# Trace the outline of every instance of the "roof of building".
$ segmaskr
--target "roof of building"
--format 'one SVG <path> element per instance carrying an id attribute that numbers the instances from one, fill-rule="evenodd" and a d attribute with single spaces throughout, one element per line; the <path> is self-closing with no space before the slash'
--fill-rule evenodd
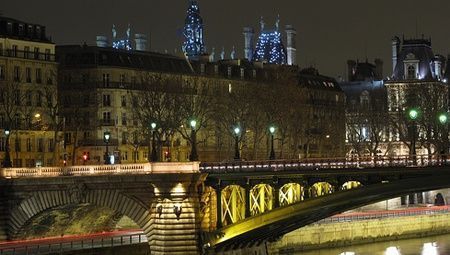
<path id="1" fill-rule="evenodd" d="M 46 30 L 45 26 L 40 25 L 26 22 L 18 20 L 12 18 L 4 17 L 0 16 L 0 37 L 4 37 L 16 39 L 21 40 L 33 41 L 40 42 L 51 43 L 51 38 L 46 36 Z"/>
<path id="2" fill-rule="evenodd" d="M 404 39 L 397 56 L 397 64 L 394 71 L 393 79 L 398 80 L 405 79 L 405 72 L 404 65 L 405 61 L 412 60 L 419 60 L 419 71 L 420 69 L 419 78 L 422 79 L 432 79 L 433 76 L 430 64 L 435 56 L 433 53 L 431 45 L 431 40 L 423 39 L 412 39 L 408 40 Z"/>
<path id="3" fill-rule="evenodd" d="M 61 66 L 81 68 L 86 67 L 92 68 L 94 66 L 106 66 L 139 69 L 151 71 L 175 73 L 192 73 L 189 63 L 183 58 L 171 55 L 153 52 L 139 51 L 131 51 L 116 49 L 110 47 L 106 47 L 71 45 L 65 46 L 57 46 L 56 53 Z"/>

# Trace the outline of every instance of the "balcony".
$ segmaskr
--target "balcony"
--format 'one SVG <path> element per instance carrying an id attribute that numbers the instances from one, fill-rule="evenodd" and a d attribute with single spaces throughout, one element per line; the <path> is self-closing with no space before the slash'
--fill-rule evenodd
<path id="1" fill-rule="evenodd" d="M 10 49 L 3 49 L 5 50 L 0 50 L 0 56 L 1 56 L 24 59 L 37 60 L 42 61 L 55 62 L 55 55 L 53 54 L 49 54 L 37 52 L 25 51 L 14 51 Z"/>

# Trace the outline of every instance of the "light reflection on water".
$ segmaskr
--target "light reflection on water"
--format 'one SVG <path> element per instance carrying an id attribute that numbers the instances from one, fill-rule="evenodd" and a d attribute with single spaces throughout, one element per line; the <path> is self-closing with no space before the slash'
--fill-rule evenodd
<path id="1" fill-rule="evenodd" d="M 295 253 L 295 255 L 450 255 L 450 234 L 440 236 L 428 237 L 417 239 L 400 240 L 394 241 L 370 243 L 371 244 L 360 245 L 338 248 L 308 251 Z"/>

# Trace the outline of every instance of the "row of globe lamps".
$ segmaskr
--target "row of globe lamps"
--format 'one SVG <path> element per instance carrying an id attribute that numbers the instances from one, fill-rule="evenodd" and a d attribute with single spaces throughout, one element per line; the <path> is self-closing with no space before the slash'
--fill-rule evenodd
<path id="1" fill-rule="evenodd" d="M 198 161 L 197 144 L 196 134 L 197 122 L 196 120 L 190 120 L 191 134 L 191 152 L 189 156 L 189 161 Z M 109 144 L 111 140 L 111 133 L 108 131 L 104 131 L 103 137 L 106 149 L 104 157 L 104 163 L 108 165 L 114 164 L 114 156 L 109 154 Z M 4 168 L 8 168 L 12 167 L 12 164 L 10 156 L 9 140 L 10 132 L 11 132 L 9 128 L 7 128 L 3 131 L 6 137 L 5 146 L 5 157 L 2 165 Z M 150 124 L 152 135 L 152 139 L 151 143 L 152 149 L 150 160 L 152 162 L 157 162 L 158 158 L 156 148 L 156 129 L 157 125 L 154 121 Z M 241 128 L 237 126 L 233 129 L 235 140 L 235 151 L 234 160 L 241 160 L 239 145 L 239 140 L 241 133 Z M 277 129 L 273 126 L 269 126 L 269 130 L 271 137 L 271 147 L 269 157 L 270 160 L 275 160 L 274 141 L 274 135 Z M 86 159 L 84 154 L 84 156 L 84 162 Z"/>
<path id="2" fill-rule="evenodd" d="M 189 161 L 198 161 L 199 159 L 197 151 L 197 139 L 196 135 L 197 131 L 197 120 L 191 120 L 190 122 L 191 132 L 190 137 L 191 135 L 191 151 L 189 157 Z M 152 135 L 152 139 L 151 143 L 152 149 L 150 158 L 150 162 L 157 162 L 158 158 L 156 148 L 156 129 L 157 125 L 154 121 L 150 124 Z M 238 161 L 241 160 L 239 145 L 239 140 L 241 132 L 240 127 L 235 127 L 233 131 L 235 139 L 235 151 L 234 160 Z M 111 164 L 113 163 L 111 159 L 113 158 L 109 153 L 108 147 L 111 136 L 110 132 L 106 131 L 104 134 L 104 141 L 106 146 L 106 150 L 104 158 L 105 158 L 105 164 Z M 273 125 L 269 129 L 271 136 L 271 148 L 269 158 L 271 160 L 275 160 L 274 141 L 274 136 L 276 129 Z"/>

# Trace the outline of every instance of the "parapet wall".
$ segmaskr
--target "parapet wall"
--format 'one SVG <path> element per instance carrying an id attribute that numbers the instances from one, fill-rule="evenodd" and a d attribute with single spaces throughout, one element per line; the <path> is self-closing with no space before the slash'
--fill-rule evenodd
<path id="1" fill-rule="evenodd" d="M 268 243 L 269 254 L 291 254 L 299 251 L 350 245 L 366 243 L 370 243 L 376 241 L 383 241 L 413 238 L 450 233 L 450 214 L 438 214 L 432 215 L 411 216 L 381 219 L 348 222 L 317 224 L 313 224 L 302 228 L 285 235 L 281 240 L 273 243 Z"/>

